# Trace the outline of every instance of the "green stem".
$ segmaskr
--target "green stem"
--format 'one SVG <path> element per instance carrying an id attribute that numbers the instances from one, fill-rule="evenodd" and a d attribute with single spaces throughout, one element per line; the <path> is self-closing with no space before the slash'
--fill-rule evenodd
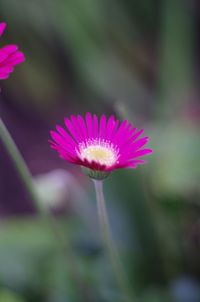
<path id="1" fill-rule="evenodd" d="M 0 137 L 6 149 L 6 150 L 10 156 L 17 171 L 24 185 L 30 196 L 33 203 L 36 208 L 40 213 L 44 213 L 44 209 L 41 204 L 38 196 L 36 192 L 32 181 L 32 177 L 17 147 L 8 131 L 3 122 L 1 118 L 0 119 Z"/>
<path id="2" fill-rule="evenodd" d="M 66 263 L 67 263 L 68 271 L 74 284 L 76 284 L 79 290 L 80 294 L 80 301 L 92 301 L 89 293 L 87 287 L 81 279 L 79 275 L 77 264 L 73 254 L 68 243 L 66 242 L 65 237 L 60 229 L 54 216 L 49 213 L 42 205 L 42 202 L 35 189 L 31 174 L 30 173 L 25 162 L 20 153 L 15 143 L 4 124 L 0 117 L 0 138 L 14 164 L 15 167 L 21 179 L 23 184 L 30 196 L 32 201 L 38 212 L 45 220 L 49 225 L 52 230 L 59 245 L 61 251 Z"/>
<path id="3" fill-rule="evenodd" d="M 107 213 L 106 207 L 103 190 L 103 181 L 101 180 L 94 180 L 93 178 L 96 194 L 97 204 L 99 219 L 105 246 L 110 256 L 112 266 L 115 274 L 116 280 L 121 291 L 124 295 L 124 301 L 133 301 L 131 298 L 130 289 L 127 278 L 126 277 L 116 248 L 113 241 L 110 229 Z"/>

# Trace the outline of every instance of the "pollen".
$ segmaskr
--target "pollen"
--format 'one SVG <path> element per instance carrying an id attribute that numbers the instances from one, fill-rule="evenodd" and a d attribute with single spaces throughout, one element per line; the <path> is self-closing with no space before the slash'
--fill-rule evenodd
<path id="1" fill-rule="evenodd" d="M 117 150 L 110 144 L 109 146 L 109 143 L 102 142 L 98 142 L 98 143 L 94 141 L 93 143 L 80 146 L 80 156 L 83 160 L 85 159 L 91 162 L 93 161 L 98 163 L 102 165 L 107 165 L 105 166 L 109 167 L 116 163 L 118 158 Z"/>

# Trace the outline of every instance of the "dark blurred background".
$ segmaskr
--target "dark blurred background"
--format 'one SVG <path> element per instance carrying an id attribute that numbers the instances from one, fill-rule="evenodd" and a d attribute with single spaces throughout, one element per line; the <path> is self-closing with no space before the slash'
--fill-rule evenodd
<path id="1" fill-rule="evenodd" d="M 34 178 L 35 187 L 45 209 L 52 213 L 53 220 L 62 232 L 67 245 L 64 257 L 60 249 L 60 237 L 54 235 L 46 222 L 37 212 L 2 142 L 0 146 L 0 302 L 88 302 L 117 302 L 123 301 L 115 283 L 111 267 L 101 242 L 96 211 L 96 204 L 92 184 L 78 169 L 61 160 L 48 144 L 49 132 L 57 123 L 62 124 L 64 116 L 88 112 L 114 114 L 121 119 L 128 118 L 134 125 L 144 128 L 151 139 L 150 145 L 155 153 L 148 158 L 148 164 L 132 171 L 126 170 L 115 172 L 105 183 L 105 193 L 113 234 L 132 287 L 141 302 L 200 302 L 200 164 L 199 160 L 200 148 L 200 89 L 200 2 L 196 0 L 59 0 L 0 0 L 0 19 L 8 24 L 0 44 L 16 43 L 25 54 L 26 62 L 19 66 L 7 81 L 1 81 L 1 91 L 0 108 L 1 116 L 16 143 Z"/>

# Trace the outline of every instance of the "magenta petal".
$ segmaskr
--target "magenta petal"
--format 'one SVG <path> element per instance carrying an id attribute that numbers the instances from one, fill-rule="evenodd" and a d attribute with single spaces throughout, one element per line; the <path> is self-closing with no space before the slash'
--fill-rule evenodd
<path id="1" fill-rule="evenodd" d="M 133 168 L 132 167 L 134 168 L 137 167 L 138 164 L 144 164 L 147 162 L 144 160 L 139 160 L 141 159 L 137 160 L 133 160 L 129 162 L 127 162 L 127 167 Z"/>
<path id="2" fill-rule="evenodd" d="M 4 61 L 4 65 L 5 64 L 13 65 L 14 66 L 23 62 L 24 62 L 25 58 L 24 54 L 23 53 L 18 51 L 18 52 L 12 54 Z"/>
<path id="3" fill-rule="evenodd" d="M 87 112 L 86 115 L 86 123 L 88 132 L 88 136 L 91 140 L 93 137 L 93 122 L 91 113 Z"/>
<path id="4" fill-rule="evenodd" d="M 59 145 L 64 146 L 62 147 L 67 147 L 68 145 L 67 141 L 61 136 L 56 132 L 54 131 L 50 131 L 51 136 L 55 142 Z"/>
<path id="5" fill-rule="evenodd" d="M 2 35 L 6 27 L 6 23 L 5 22 L 1 22 L 0 25 L 0 37 Z"/>
<path id="6" fill-rule="evenodd" d="M 94 113 L 93 118 L 93 126 L 94 130 L 93 128 L 94 132 L 93 130 L 94 138 L 95 139 L 99 138 L 98 137 L 98 119 L 96 115 Z"/>
<path id="7" fill-rule="evenodd" d="M 0 74 L 0 79 L 3 79 L 1 80 L 6 79 L 9 77 L 9 74 L 1 73 Z"/>
<path id="8" fill-rule="evenodd" d="M 77 118 L 73 115 L 71 115 L 71 122 L 73 126 L 81 141 L 85 140 L 84 139 L 84 135 L 81 128 L 80 129 L 79 124 Z"/>
<path id="9" fill-rule="evenodd" d="M 100 120 L 99 135 L 99 139 L 104 139 L 105 137 L 106 122 L 106 118 L 105 115 L 102 115 Z"/>
<path id="10" fill-rule="evenodd" d="M 80 127 L 78 119 L 78 117 L 76 117 L 73 115 L 71 115 L 71 121 L 76 131 L 79 135 L 81 140 L 84 141 L 86 136 L 85 132 L 83 131 L 85 130 L 81 128 L 83 127 Z"/>
<path id="11" fill-rule="evenodd" d="M 85 122 L 82 116 L 80 115 L 78 115 L 77 121 L 78 119 L 79 128 L 81 129 L 83 137 L 84 137 L 84 142 L 88 137 L 88 133 Z"/>
<path id="12" fill-rule="evenodd" d="M 119 146 L 122 151 L 123 149 L 127 144 L 127 147 L 130 143 L 131 144 L 130 138 L 135 131 L 135 127 L 134 129 L 130 123 L 128 123 L 125 127 L 121 133 L 118 137 L 116 142 L 118 146 Z"/>
<path id="13" fill-rule="evenodd" d="M 118 130 L 112 140 L 114 144 L 115 142 L 117 145 L 120 141 L 120 140 L 124 133 L 125 129 L 125 128 L 127 125 L 128 121 L 126 120 L 124 120 L 118 129 Z"/>
<path id="14" fill-rule="evenodd" d="M 110 117 L 107 122 L 106 133 L 106 139 L 109 140 L 111 139 L 112 134 L 115 127 L 115 123 L 116 123 L 113 115 L 111 116 Z"/>
<path id="15" fill-rule="evenodd" d="M 68 130 L 74 138 L 76 141 L 77 142 L 79 143 L 81 141 L 80 138 L 79 134 L 78 134 L 74 128 L 74 127 L 71 122 L 68 118 L 65 118 L 65 124 Z"/>
<path id="16" fill-rule="evenodd" d="M 2 66 L 1 62 L 5 61 L 8 57 L 8 54 L 0 49 L 0 63 Z"/>
<path id="17" fill-rule="evenodd" d="M 56 127 L 57 131 L 61 134 L 64 139 L 65 137 L 66 143 L 68 143 L 73 147 L 75 146 L 75 142 L 71 137 L 63 128 L 58 125 Z"/>
<path id="18" fill-rule="evenodd" d="M 144 129 L 142 129 L 140 130 L 134 134 L 131 138 L 132 140 L 136 140 L 144 131 Z"/>
<path id="19" fill-rule="evenodd" d="M 10 54 L 17 51 L 18 50 L 18 46 L 13 44 L 14 45 L 7 45 L 1 48 L 3 49 L 0 49 L 8 54 Z"/>
<path id="20" fill-rule="evenodd" d="M 0 72 L 3 73 L 9 73 L 13 71 L 15 69 L 11 66 L 8 66 L 4 67 L 0 67 Z"/>
<path id="21" fill-rule="evenodd" d="M 145 138 L 142 138 L 136 141 L 130 145 L 128 149 L 131 153 L 132 150 L 132 152 L 137 150 L 142 147 L 147 143 L 148 143 L 149 138 L 147 137 L 143 137 Z"/>
<path id="22" fill-rule="evenodd" d="M 52 131 L 50 132 L 52 139 L 55 141 L 53 142 L 50 141 L 52 147 L 55 149 L 60 153 L 62 152 L 63 153 L 67 154 L 71 157 L 76 157 L 76 153 L 74 148 L 70 148 L 72 147 L 64 140 L 63 139 L 63 138 L 59 136 L 56 132 Z"/>
<path id="23" fill-rule="evenodd" d="M 145 155 L 150 154 L 153 152 L 152 149 L 142 149 L 144 150 L 140 150 L 135 152 L 134 151 L 133 158 L 140 157 Z"/>
<path id="24" fill-rule="evenodd" d="M 113 137 L 114 137 L 118 130 L 119 122 L 119 120 L 117 120 L 116 119 L 115 124 L 112 131 L 110 139 L 112 140 L 110 141 L 113 141 Z"/>

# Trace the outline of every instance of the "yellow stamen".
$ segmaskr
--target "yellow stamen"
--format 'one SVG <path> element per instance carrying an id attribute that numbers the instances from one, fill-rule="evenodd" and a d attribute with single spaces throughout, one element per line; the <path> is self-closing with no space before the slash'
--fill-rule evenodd
<path id="1" fill-rule="evenodd" d="M 117 159 L 116 152 L 110 148 L 106 146 L 98 145 L 91 145 L 81 149 L 80 155 L 82 159 L 86 159 L 91 162 L 92 161 L 94 161 L 99 163 L 102 165 L 111 166 L 115 163 Z"/>

